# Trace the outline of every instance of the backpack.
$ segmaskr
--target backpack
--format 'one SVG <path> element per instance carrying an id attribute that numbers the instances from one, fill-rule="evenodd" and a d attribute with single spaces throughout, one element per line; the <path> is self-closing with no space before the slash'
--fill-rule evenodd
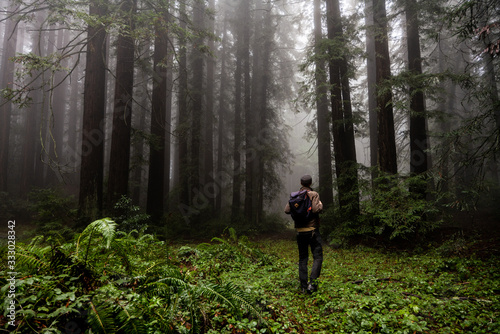
<path id="1" fill-rule="evenodd" d="M 315 216 L 312 211 L 312 202 L 308 194 L 308 190 L 304 190 L 291 193 L 289 201 L 290 212 L 291 216 L 295 223 L 295 228 L 305 227 L 309 222 L 315 218 Z"/>

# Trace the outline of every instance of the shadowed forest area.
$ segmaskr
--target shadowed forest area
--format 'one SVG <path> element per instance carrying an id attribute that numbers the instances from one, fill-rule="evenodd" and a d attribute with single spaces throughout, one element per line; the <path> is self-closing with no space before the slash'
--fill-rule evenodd
<path id="1" fill-rule="evenodd" d="M 495 0 L 91 0 L 0 0 L 0 259 L 0 332 L 44 333 L 499 333 L 500 285 L 499 257 L 500 183 L 500 6 Z M 310 174 L 323 205 L 320 228 L 325 254 L 318 292 L 302 296 L 298 286 L 298 254 L 292 220 L 283 210 L 291 192 L 297 191 L 303 174 Z"/>

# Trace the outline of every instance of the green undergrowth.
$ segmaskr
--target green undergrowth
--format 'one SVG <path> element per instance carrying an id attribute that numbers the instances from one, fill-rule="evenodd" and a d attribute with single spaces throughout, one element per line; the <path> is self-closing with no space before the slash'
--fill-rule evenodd
<path id="1" fill-rule="evenodd" d="M 16 311 L 15 328 L 8 325 L 8 269 L 2 267 L 0 296 L 4 301 L 0 310 L 0 325 L 3 331 L 23 333 L 308 333 L 500 333 L 499 315 L 500 311 L 500 262 L 497 256 L 478 257 L 473 254 L 458 256 L 438 249 L 424 253 L 385 252 L 369 248 L 335 249 L 325 246 L 323 268 L 317 293 L 305 295 L 298 290 L 297 246 L 293 239 L 269 239 L 253 241 L 228 228 L 222 236 L 205 243 L 191 244 L 168 244 L 140 231 L 118 232 L 113 221 L 104 219 L 90 225 L 71 242 L 58 245 L 44 243 L 42 238 L 35 238 L 29 243 L 16 245 Z M 6 263 L 7 247 L 1 249 L 2 263 Z"/>
<path id="2" fill-rule="evenodd" d="M 183 262 L 201 277 L 213 277 L 220 281 L 229 281 L 252 293 L 266 323 L 266 327 L 259 326 L 258 322 L 245 319 L 238 321 L 229 314 L 220 313 L 215 319 L 218 324 L 217 333 L 451 333 L 500 333 L 500 324 L 497 319 L 500 314 L 500 261 L 496 256 L 480 259 L 473 255 L 465 256 L 450 256 L 447 247 L 421 254 L 398 252 L 389 253 L 367 248 L 358 248 L 343 250 L 325 247 L 323 267 L 318 293 L 307 295 L 300 293 L 298 286 L 297 246 L 294 240 L 263 240 L 253 243 L 244 238 L 233 236 L 223 240 L 217 240 L 212 243 L 178 247 L 178 253 Z"/>

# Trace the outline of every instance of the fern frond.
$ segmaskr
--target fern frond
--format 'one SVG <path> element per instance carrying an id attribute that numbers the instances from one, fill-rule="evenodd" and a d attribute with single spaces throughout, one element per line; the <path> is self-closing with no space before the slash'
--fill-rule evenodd
<path id="1" fill-rule="evenodd" d="M 169 287 L 177 288 L 179 290 L 184 290 L 189 289 L 190 285 L 189 283 L 185 282 L 182 278 L 174 277 L 166 277 L 154 282 L 153 282 L 147 285 L 155 285 L 153 284 L 159 285 L 164 284 Z"/>
<path id="2" fill-rule="evenodd" d="M 222 244 L 227 244 L 227 241 L 223 239 L 218 237 L 215 237 L 211 239 L 211 242 L 216 241 Z"/>
<path id="3" fill-rule="evenodd" d="M 119 257 L 126 270 L 127 274 L 132 274 L 132 266 L 131 262 L 129 258 L 130 253 L 130 249 L 126 243 L 120 242 L 117 240 L 113 240 L 112 243 L 113 247 L 112 248 L 116 253 Z"/>
<path id="4" fill-rule="evenodd" d="M 16 251 L 17 259 L 17 264 L 24 264 L 30 267 L 40 268 L 41 267 L 48 267 L 50 262 L 49 256 L 50 254 L 51 246 L 41 247 L 35 242 L 33 245 L 31 244 L 24 248 L 22 244 L 16 244 L 17 252 Z"/>
<path id="5" fill-rule="evenodd" d="M 241 311 L 244 310 L 249 312 L 256 316 L 263 321 L 263 318 L 258 309 L 253 306 L 251 299 L 251 297 L 240 288 L 234 284 L 229 282 L 224 284 L 204 283 L 197 286 L 197 292 L 208 299 L 219 302 L 229 307 L 234 312 L 241 315 Z"/>
<path id="6" fill-rule="evenodd" d="M 116 228 L 117 224 L 112 220 L 108 218 L 102 218 L 104 219 L 97 220 L 89 224 L 85 229 L 79 236 L 77 240 L 76 249 L 76 256 L 78 256 L 80 245 L 87 238 L 89 238 L 88 244 L 90 245 L 92 238 L 93 234 L 97 232 L 103 236 L 106 242 L 106 248 L 109 248 L 111 243 L 115 236 L 116 232 Z"/>
<path id="7" fill-rule="evenodd" d="M 88 322 L 92 330 L 92 332 L 105 334 L 112 333 L 116 333 L 116 327 L 114 323 L 113 314 L 112 309 L 108 306 L 104 304 L 100 305 L 95 305 L 91 300 L 89 303 L 90 308 L 88 316 Z"/>
<path id="8" fill-rule="evenodd" d="M 43 235 L 38 235 L 31 239 L 31 240 L 29 244 L 28 243 L 28 248 L 40 248 L 42 243 L 44 242 L 45 238 Z"/>
<path id="9" fill-rule="evenodd" d="M 206 283 L 197 286 L 196 291 L 200 297 L 204 297 L 210 300 L 221 303 L 227 306 L 233 310 L 237 310 L 237 306 L 232 302 L 232 296 L 222 289 L 220 285 L 212 283 Z"/>
<path id="10" fill-rule="evenodd" d="M 151 241 L 154 241 L 154 236 L 150 234 L 145 234 L 141 236 L 136 240 L 141 243 L 148 239 Z"/>
<path id="11" fill-rule="evenodd" d="M 134 334 L 141 334 L 146 332 L 147 330 L 143 321 L 141 318 L 143 314 L 139 312 L 136 314 L 131 314 L 127 308 L 120 304 L 118 305 L 121 309 L 117 316 L 118 321 L 122 325 L 118 329 L 119 332 Z"/>

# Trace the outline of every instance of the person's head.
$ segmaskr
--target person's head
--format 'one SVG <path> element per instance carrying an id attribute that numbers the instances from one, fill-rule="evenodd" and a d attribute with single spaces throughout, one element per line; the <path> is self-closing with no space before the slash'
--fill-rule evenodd
<path id="1" fill-rule="evenodd" d="M 312 183 L 312 177 L 309 175 L 305 175 L 301 177 L 300 181 L 302 186 L 306 187 L 310 187 Z"/>

